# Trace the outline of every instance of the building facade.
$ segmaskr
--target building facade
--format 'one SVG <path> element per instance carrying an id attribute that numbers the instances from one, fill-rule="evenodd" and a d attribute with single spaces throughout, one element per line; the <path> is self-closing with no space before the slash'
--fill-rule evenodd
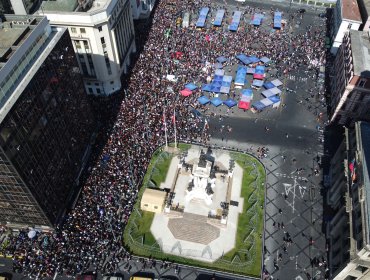
<path id="1" fill-rule="evenodd" d="M 74 0 L 68 1 L 57 0 L 53 1 L 43 1 L 40 8 L 37 13 L 46 16 L 52 25 L 67 27 L 69 31 L 80 68 L 83 74 L 86 93 L 98 95 L 109 95 L 121 89 L 121 78 L 122 74 L 127 72 L 130 64 L 130 54 L 136 51 L 134 36 L 134 29 L 132 15 L 129 0 Z"/>
<path id="2" fill-rule="evenodd" d="M 335 6 L 331 20 L 331 38 L 332 44 L 331 51 L 334 55 L 337 53 L 338 49 L 342 43 L 346 30 L 359 30 L 361 25 L 362 25 L 362 21 L 360 12 L 357 0 L 337 0 L 336 6 Z"/>
<path id="3" fill-rule="evenodd" d="M 330 80 L 330 120 L 339 124 L 349 126 L 353 125 L 355 121 L 362 120 L 370 121 L 370 44 L 370 38 L 367 32 L 349 30 L 345 35 L 342 43 L 335 58 Z"/>
<path id="4" fill-rule="evenodd" d="M 153 9 L 155 4 L 155 0 L 130 0 L 130 2 L 132 13 L 133 19 L 136 19 L 145 18 L 149 17 Z"/>
<path id="5" fill-rule="evenodd" d="M 368 207 L 370 200 L 370 179 L 368 167 L 370 163 L 370 123 L 364 122 L 356 122 L 354 128 L 346 128 L 345 147 L 344 153 L 342 153 L 342 148 L 338 148 L 338 153 L 343 155 L 343 169 L 346 180 L 343 184 L 344 189 L 341 204 L 338 208 L 337 214 L 328 225 L 327 232 L 331 241 L 329 260 L 332 278 L 336 280 L 344 280 L 369 279 L 370 275 L 370 211 Z M 338 173 L 339 178 L 344 175 Z"/>
<path id="6" fill-rule="evenodd" d="M 0 52 L 0 163 L 0 223 L 16 227 L 25 225 L 37 227 L 52 227 L 60 220 L 68 202 L 76 191 L 75 181 L 84 164 L 91 135 L 95 127 L 94 115 L 84 90 L 82 77 L 77 63 L 68 31 L 64 27 L 52 28 L 45 17 L 33 16 L 6 15 L 0 34 L 1 47 Z"/>
<path id="7" fill-rule="evenodd" d="M 370 1 L 368 0 L 357 0 L 360 11 L 363 24 L 360 30 L 367 31 L 369 31 L 370 29 Z"/>

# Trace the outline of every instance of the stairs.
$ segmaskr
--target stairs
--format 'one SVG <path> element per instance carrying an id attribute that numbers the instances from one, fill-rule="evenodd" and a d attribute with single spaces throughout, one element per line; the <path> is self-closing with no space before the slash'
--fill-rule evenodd
<path id="1" fill-rule="evenodd" d="M 168 227 L 176 239 L 207 245 L 212 241 L 216 239 L 220 236 L 220 229 L 214 226 L 207 223 L 207 217 L 190 213 L 184 213 L 183 218 L 176 218 L 170 219 L 168 223 Z"/>

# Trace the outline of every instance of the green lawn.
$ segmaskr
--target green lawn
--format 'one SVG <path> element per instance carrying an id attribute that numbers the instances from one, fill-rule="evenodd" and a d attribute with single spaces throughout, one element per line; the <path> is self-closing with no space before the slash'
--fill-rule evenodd
<path id="1" fill-rule="evenodd" d="M 195 260 L 167 254 L 160 251 L 159 247 L 150 231 L 150 227 L 155 214 L 138 210 L 134 210 L 125 229 L 124 236 L 124 241 L 125 245 L 130 251 L 136 255 L 145 256 L 151 256 L 158 259 L 169 259 L 180 263 L 252 276 L 260 277 L 261 269 L 263 222 L 264 209 L 260 206 L 264 204 L 264 191 L 265 173 L 264 168 L 260 162 L 251 156 L 234 152 L 230 156 L 243 168 L 242 191 L 242 196 L 244 200 L 243 212 L 239 217 L 235 249 L 227 253 L 220 259 L 212 263 L 207 263 Z M 144 186 L 146 186 L 150 174 L 153 167 L 160 169 L 165 174 L 154 178 L 165 178 L 169 165 L 163 161 L 157 161 L 158 158 L 163 152 L 159 150 L 154 154 L 148 169 Z M 138 201 L 136 202 L 135 209 L 139 209 L 139 204 L 144 188 L 140 189 Z M 180 147 L 181 150 L 189 149 L 190 145 Z"/>

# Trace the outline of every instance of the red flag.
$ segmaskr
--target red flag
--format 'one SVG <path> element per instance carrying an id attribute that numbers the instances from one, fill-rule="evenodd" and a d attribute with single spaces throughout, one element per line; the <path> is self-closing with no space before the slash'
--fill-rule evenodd
<path id="1" fill-rule="evenodd" d="M 211 38 L 209 35 L 206 35 L 205 38 L 206 41 L 210 42 Z"/>

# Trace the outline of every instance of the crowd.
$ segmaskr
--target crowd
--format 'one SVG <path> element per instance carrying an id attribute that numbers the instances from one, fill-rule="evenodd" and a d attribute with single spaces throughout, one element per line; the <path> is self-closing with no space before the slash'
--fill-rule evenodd
<path id="1" fill-rule="evenodd" d="M 122 246 L 122 232 L 133 209 L 140 185 L 153 152 L 164 143 L 165 121 L 169 138 L 173 141 L 176 129 L 178 140 L 205 143 L 209 140 L 208 125 L 191 113 L 192 109 L 199 109 L 196 100 L 197 94 L 184 98 L 178 94 L 185 84 L 191 82 L 198 84 L 205 83 L 212 70 L 205 65 L 215 62 L 217 57 L 223 55 L 233 59 L 228 63 L 234 63 L 235 55 L 243 53 L 260 57 L 266 56 L 275 62 L 278 76 L 304 65 L 314 68 L 325 62 L 324 54 L 316 51 L 323 43 L 321 29 L 309 27 L 304 34 L 293 35 L 286 31 L 272 33 L 264 29 L 252 28 L 247 32 L 225 32 L 222 28 L 216 29 L 208 27 L 203 30 L 197 30 L 194 26 L 184 29 L 176 26 L 176 15 L 183 11 L 190 11 L 194 16 L 202 6 L 212 7 L 212 14 L 222 6 L 213 5 L 209 0 L 201 2 L 173 0 L 163 0 L 158 3 L 151 19 L 137 23 L 136 42 L 138 50 L 138 56 L 128 76 L 123 77 L 125 99 L 112 99 L 111 107 L 120 106 L 117 115 L 106 113 L 101 116 L 101 122 L 115 122 L 111 128 L 100 133 L 95 151 L 99 153 L 98 159 L 90 164 L 79 200 L 60 225 L 51 233 L 39 233 L 33 238 L 28 238 L 28 230 L 21 231 L 18 235 L 9 237 L 9 243 L 4 253 L 14 256 L 14 270 L 34 277 L 52 276 L 56 273 L 72 276 L 93 269 L 102 273 L 114 271 L 120 261 L 126 260 L 131 256 Z M 248 6 L 243 13 L 250 16 L 259 10 Z M 263 147 L 257 151 L 262 158 L 269 151 Z M 165 75 L 175 75 L 177 82 L 167 80 Z M 227 11 L 225 19 L 231 18 L 232 10 L 224 7 Z M 104 146 L 99 148 L 99 139 L 106 139 Z M 174 57 L 173 52 L 181 52 L 181 57 Z M 246 28 L 247 24 L 242 22 L 241 28 Z M 256 42 L 258 47 L 250 48 Z"/>

